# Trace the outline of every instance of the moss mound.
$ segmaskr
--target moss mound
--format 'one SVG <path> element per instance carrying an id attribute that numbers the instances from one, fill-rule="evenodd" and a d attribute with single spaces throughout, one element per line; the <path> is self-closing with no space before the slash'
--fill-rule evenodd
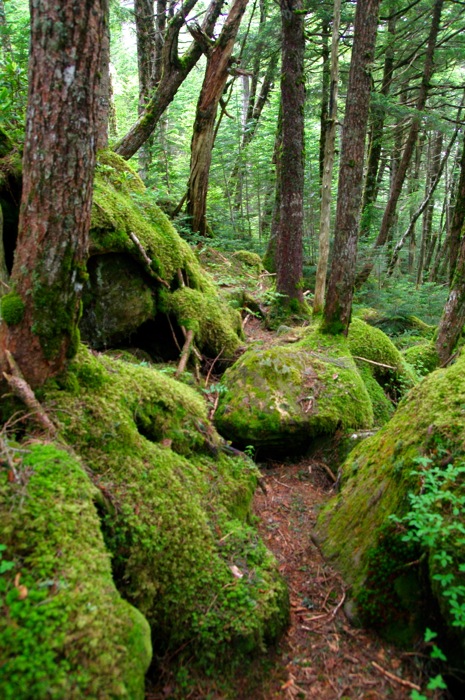
<path id="1" fill-rule="evenodd" d="M 364 377 L 368 382 L 367 386 L 371 389 L 371 395 L 377 410 L 385 414 L 384 407 L 388 407 L 386 399 L 391 399 L 392 412 L 394 405 L 415 383 L 416 379 L 414 373 L 400 352 L 386 334 L 379 329 L 371 326 L 360 319 L 354 318 L 349 329 L 348 339 L 349 349 Z M 368 372 L 383 391 L 384 397 L 368 378 Z"/>
<path id="2" fill-rule="evenodd" d="M 463 650 L 465 638 L 465 620 L 457 621 L 456 609 L 464 606 L 463 572 L 465 557 L 463 533 L 465 529 L 465 509 L 453 503 L 463 503 L 463 476 L 465 457 L 465 356 L 447 370 L 437 370 L 423 380 L 402 402 L 390 422 L 375 435 L 353 450 L 344 465 L 341 491 L 320 514 L 316 532 L 325 554 L 333 559 L 351 584 L 361 617 L 397 641 L 407 642 L 423 626 L 427 624 L 436 604 L 448 629 L 447 639 L 458 639 Z M 429 532 L 430 525 L 437 525 L 424 542 L 418 533 Z M 428 485 L 434 475 L 439 485 L 434 493 Z M 422 496 L 422 507 L 415 506 L 417 496 Z M 419 529 L 414 522 L 422 523 L 425 516 L 428 522 Z M 389 519 L 393 513 L 401 522 Z M 409 531 L 418 535 L 407 537 Z M 452 478 L 452 467 L 457 475 Z"/>
<path id="3" fill-rule="evenodd" d="M 85 697 L 142 699 L 144 695 L 144 675 L 151 658 L 150 629 L 142 614 L 121 598 L 113 583 L 109 556 L 105 548 L 94 503 L 97 491 L 77 460 L 51 444 L 36 444 L 24 449 L 5 444 L 4 448 L 14 463 L 15 475 L 5 462 L 0 472 L 0 597 L 2 612 L 0 623 L 0 694 L 2 698 L 23 700 L 53 698 L 67 700 Z"/>
<path id="4" fill-rule="evenodd" d="M 219 297 L 215 286 L 198 261 L 188 244 L 182 240 L 167 217 L 150 199 L 140 178 L 123 159 L 113 153 L 106 151 L 100 154 L 95 176 L 90 245 L 89 277 L 84 294 L 84 312 L 82 326 L 87 341 L 97 349 L 111 346 L 115 343 L 130 344 L 130 336 L 148 320 L 155 320 L 155 328 L 148 329 L 151 334 L 159 328 L 157 312 L 171 314 L 174 325 L 180 326 L 185 318 L 177 318 L 186 310 L 175 301 L 170 302 L 169 296 L 181 288 L 188 290 L 185 295 L 194 294 L 201 311 L 195 315 L 191 308 L 189 319 L 195 318 L 200 328 L 195 337 L 200 349 L 215 356 L 221 352 L 226 356 L 232 356 L 239 345 L 241 333 L 239 314 L 228 307 Z M 205 309 L 208 329 L 202 330 Z"/>
<path id="5" fill-rule="evenodd" d="M 337 428 L 369 428 L 373 422 L 373 412 L 371 402 L 364 383 L 351 356 L 346 338 L 322 335 L 314 325 L 298 340 L 291 345 L 277 345 L 265 348 L 259 345 L 248 350 L 225 374 L 222 381 L 225 390 L 221 397 L 215 419 L 220 432 L 240 445 L 252 445 L 264 448 L 299 449 L 307 447 L 315 436 L 334 433 Z"/>
<path id="6" fill-rule="evenodd" d="M 82 349 L 58 387 L 48 387 L 47 396 L 60 423 L 63 436 L 94 473 L 102 495 L 100 507 L 105 541 L 113 556 L 113 569 L 119 589 L 147 618 L 151 625 L 157 653 L 177 650 L 186 644 L 186 653 L 204 664 L 210 664 L 261 648 L 277 637 L 287 622 L 287 592 L 273 559 L 249 522 L 250 504 L 258 475 L 252 462 L 226 454 L 222 441 L 209 424 L 203 399 L 192 389 L 147 366 L 133 364 L 103 356 L 97 357 Z"/>
<path id="7" fill-rule="evenodd" d="M 439 367 L 439 358 L 434 343 L 428 342 L 422 342 L 405 349 L 402 354 L 406 362 L 412 366 L 419 376 L 425 376 Z"/>

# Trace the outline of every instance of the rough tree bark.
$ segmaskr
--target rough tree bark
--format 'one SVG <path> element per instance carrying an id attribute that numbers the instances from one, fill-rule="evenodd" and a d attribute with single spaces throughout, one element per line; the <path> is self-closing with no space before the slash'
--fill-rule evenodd
<path id="1" fill-rule="evenodd" d="M 321 181 L 321 198 L 319 244 L 318 266 L 317 267 L 313 308 L 315 314 L 323 312 L 330 242 L 331 204 L 331 191 L 334 160 L 337 123 L 338 77 L 338 55 L 341 0 L 334 0 L 334 10 L 332 34 L 329 97 L 329 104 L 327 112 L 327 122 L 324 126 L 325 135 L 324 140 L 324 146 L 323 167 Z"/>
<path id="2" fill-rule="evenodd" d="M 198 0 L 185 0 L 178 12 L 171 18 L 166 29 L 160 61 L 159 73 L 160 79 L 153 94 L 145 107 L 144 111 L 128 132 L 116 145 L 114 151 L 126 159 L 131 158 L 148 139 L 156 127 L 161 116 L 173 99 L 178 89 L 200 58 L 203 52 L 203 46 L 201 42 L 195 39 L 181 58 L 178 53 L 178 43 L 180 31 L 185 24 L 185 18 Z M 200 29 L 200 35 L 211 36 L 225 0 L 212 0 L 206 12 L 204 20 Z"/>
<path id="3" fill-rule="evenodd" d="M 381 159 L 384 126 L 386 111 L 384 106 L 380 104 L 372 108 L 372 122 L 370 144 L 362 208 L 360 236 L 365 236 L 369 234 L 371 228 L 373 209 L 378 193 L 378 176 Z M 389 40 L 386 48 L 381 89 L 380 93 L 384 98 L 389 95 L 394 71 L 394 54 L 393 41 L 395 34 L 397 17 L 395 15 L 389 18 L 388 25 Z"/>
<path id="4" fill-rule="evenodd" d="M 403 152 L 392 186 L 389 198 L 383 216 L 379 233 L 374 245 L 374 250 L 370 258 L 365 264 L 357 277 L 357 287 L 361 286 L 368 278 L 374 266 L 374 252 L 384 245 L 388 239 L 389 233 L 396 214 L 397 206 L 421 126 L 421 113 L 425 107 L 430 87 L 430 83 L 434 68 L 434 55 L 440 24 L 443 0 L 435 0 L 427 46 L 422 78 L 415 106 L 416 113 L 413 117 Z"/>
<path id="5" fill-rule="evenodd" d="M 304 60 L 305 37 L 304 32 L 304 14 L 302 10 L 302 0 L 281 0 L 282 46 L 281 91 L 282 119 L 282 145 L 280 163 L 280 217 L 277 240 L 276 257 L 276 291 L 286 296 L 282 304 L 290 307 L 303 302 L 302 276 L 303 256 L 303 197 L 304 175 L 304 111 L 305 93 Z"/>
<path id="6" fill-rule="evenodd" d="M 77 325 L 79 314 L 80 296 L 85 274 L 92 196 L 92 186 L 95 154 L 102 39 L 105 28 L 107 0 L 42 0 L 31 3 L 31 50 L 29 68 L 29 95 L 23 165 L 23 185 L 18 240 L 11 279 L 12 291 L 2 299 L 3 320 L 0 330 L 0 363 L 4 370 L 6 354 L 11 352 L 27 381 L 34 387 L 40 385 L 50 376 L 60 371 L 66 359 L 74 354 L 78 339 Z"/>
<path id="7" fill-rule="evenodd" d="M 341 149 L 334 245 L 332 262 L 322 326 L 323 332 L 347 334 L 350 322 L 354 284 L 362 190 L 365 143 L 369 110 L 371 80 L 370 69 L 374 56 L 379 6 L 380 0 L 359 0 L 356 9 L 354 28 L 354 38 L 350 68 Z"/>
<path id="8" fill-rule="evenodd" d="M 449 272 L 451 284 L 452 284 L 456 266 L 465 217 L 465 139 L 463 140 L 460 167 L 460 175 L 457 192 L 457 196 L 454 208 L 449 234 L 450 245 L 449 264 Z"/>
<path id="9" fill-rule="evenodd" d="M 216 41 L 210 44 L 206 43 L 207 63 L 204 79 L 197 106 L 191 145 L 191 152 L 190 173 L 187 198 L 187 210 L 193 232 L 198 232 L 203 236 L 207 235 L 206 214 L 206 204 L 211 157 L 215 132 L 214 128 L 218 105 L 228 78 L 233 48 L 237 34 L 248 0 L 234 0 L 221 32 Z"/>
<path id="10" fill-rule="evenodd" d="M 439 324 L 436 346 L 441 365 L 446 365 L 451 356 L 465 324 L 465 237 L 462 237 L 460 244 L 452 287 Z"/>

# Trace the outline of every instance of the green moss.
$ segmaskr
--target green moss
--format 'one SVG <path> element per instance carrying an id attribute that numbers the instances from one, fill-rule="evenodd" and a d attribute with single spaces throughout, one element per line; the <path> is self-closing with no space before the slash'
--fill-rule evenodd
<path id="1" fill-rule="evenodd" d="M 371 427 L 373 420 L 372 406 L 366 389 L 349 351 L 346 338 L 340 337 L 323 336 L 314 325 L 306 330 L 302 338 L 291 345 L 278 345 L 264 349 L 260 346 L 250 349 L 226 372 L 222 381 L 227 390 L 221 397 L 215 419 L 220 431 L 242 445 L 252 444 L 263 447 L 280 447 L 288 450 L 291 441 L 293 449 L 302 449 L 317 435 L 332 433 L 338 428 L 358 428 Z"/>
<path id="2" fill-rule="evenodd" d="M 379 531 L 376 547 L 367 552 L 367 574 L 363 587 L 357 593 L 356 602 L 361 621 L 364 625 L 383 630 L 383 636 L 392 642 L 402 646 L 410 646 L 418 636 L 424 624 L 425 607 L 422 598 L 425 594 L 419 562 L 420 552 L 418 546 L 403 541 L 401 529 L 393 524 L 388 524 Z"/>
<path id="3" fill-rule="evenodd" d="M 100 256 L 111 253 L 123 260 L 131 257 L 140 277 L 147 287 L 147 280 L 158 297 L 158 309 L 174 315 L 182 314 L 177 323 L 194 328 L 199 348 L 215 355 L 222 350 L 230 356 L 238 346 L 242 331 L 238 313 L 230 309 L 220 298 L 213 282 L 201 266 L 190 247 L 178 234 L 169 220 L 150 198 L 138 177 L 126 162 L 114 154 L 109 156 L 106 152 L 99 157 L 100 164 L 95 174 L 90 251 L 92 256 Z M 95 282 L 95 274 L 92 274 L 86 298 L 84 320 L 104 318 L 106 325 L 111 325 L 101 303 L 101 314 L 98 305 L 99 286 Z M 138 246 L 131 239 L 129 234 L 134 234 L 151 262 L 152 276 L 146 271 L 147 263 Z M 131 303 L 122 298 L 120 315 L 124 322 L 130 315 Z M 85 332 L 90 339 L 98 337 L 100 330 L 86 325 Z M 117 341 L 114 333 L 104 342 L 101 338 L 99 348 Z M 170 302 L 170 295 L 180 287 L 178 296 Z M 134 272 L 126 271 L 127 276 L 134 278 Z M 191 308 L 193 299 L 199 308 Z"/>
<path id="4" fill-rule="evenodd" d="M 255 274 L 260 274 L 264 269 L 262 261 L 259 255 L 253 252 L 245 250 L 239 250 L 234 253 L 233 257 L 246 265 L 247 267 L 252 268 Z"/>
<path id="5" fill-rule="evenodd" d="M 287 621 L 287 593 L 273 559 L 248 523 L 251 500 L 258 476 L 253 463 L 225 454 L 221 440 L 209 424 L 203 399 L 193 390 L 147 366 L 131 364 L 105 356 L 95 357 L 82 349 L 69 371 L 77 377 L 83 374 L 95 376 L 97 365 L 103 373 L 104 388 L 80 385 L 79 394 L 67 394 L 50 385 L 48 395 L 64 437 L 95 474 L 101 488 L 105 508 L 102 514 L 105 540 L 113 556 L 113 568 L 120 590 L 150 621 L 159 653 L 176 650 L 189 642 L 188 653 L 207 666 L 214 666 L 236 654 L 248 653 L 275 638 Z M 234 578 L 231 568 L 234 564 L 244 573 L 243 578 Z"/>
<path id="6" fill-rule="evenodd" d="M 242 334 L 240 317 L 237 311 L 219 302 L 218 298 L 184 286 L 167 297 L 167 310 L 177 318 L 179 324 L 194 331 L 197 343 L 204 348 L 206 353 L 216 357 L 220 352 L 223 358 L 231 357 L 239 346 L 239 334 Z"/>
<path id="7" fill-rule="evenodd" d="M 434 344 L 430 342 L 423 342 L 405 349 L 402 354 L 406 362 L 412 366 L 419 376 L 424 376 L 433 371 L 439 366 L 439 358 Z"/>
<path id="8" fill-rule="evenodd" d="M 0 599 L 3 612 L 0 621 L 0 643 L 1 649 L 0 682 L 1 696 L 6 700 L 36 698 L 77 699 L 85 696 L 144 698 L 144 675 L 151 658 L 150 631 L 144 617 L 120 597 L 112 581 L 110 559 L 105 549 L 94 504 L 95 489 L 76 459 L 53 445 L 36 444 L 23 451 L 9 448 L 16 457 L 14 465 L 20 478 L 10 481 L 6 469 L 0 470 L 0 522 L 4 549 L 3 559 L 11 562 L 12 568 L 0 574 Z"/>
<path id="9" fill-rule="evenodd" d="M 375 378 L 371 369 L 366 363 L 360 362 L 358 364 L 359 372 L 363 380 L 369 395 L 373 407 L 374 421 L 375 426 L 382 426 L 390 419 L 394 411 L 394 404 L 388 397 L 380 384 Z"/>
<path id="10" fill-rule="evenodd" d="M 403 399 L 392 418 L 378 433 L 354 449 L 343 466 L 341 491 L 323 510 L 317 523 L 317 536 L 326 555 L 334 560 L 353 589 L 356 598 L 366 587 L 373 555 L 381 547 L 380 537 L 392 513 L 401 518 L 409 511 L 409 492 L 416 492 L 421 486 L 421 479 L 411 473 L 418 469 L 417 459 L 425 454 L 436 460 L 463 459 L 465 439 L 465 357 L 461 357 L 456 364 L 445 370 L 437 370 L 424 379 Z M 446 604 L 434 581 L 434 570 L 429 570 L 429 584 L 438 598 L 439 608 Z M 455 518 L 462 524 L 463 513 L 456 513 Z M 447 445 L 445 454 L 437 448 L 441 445 Z M 431 553 L 426 553 L 429 560 Z"/>
<path id="11" fill-rule="evenodd" d="M 5 322 L 6 324 L 10 326 L 18 324 L 22 321 L 25 311 L 25 305 L 20 295 L 16 291 L 11 291 L 2 297 L 0 301 L 0 311 L 1 317 Z"/>
<path id="12" fill-rule="evenodd" d="M 397 402 L 417 381 L 414 373 L 392 341 L 379 329 L 373 327 L 359 319 L 354 318 L 350 326 L 348 336 L 349 348 L 359 367 L 366 365 L 374 378 L 390 397 L 392 401 Z"/>

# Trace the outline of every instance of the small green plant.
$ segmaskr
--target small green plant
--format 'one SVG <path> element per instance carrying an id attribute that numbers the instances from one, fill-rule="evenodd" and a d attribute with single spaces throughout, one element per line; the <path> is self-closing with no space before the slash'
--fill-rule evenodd
<path id="1" fill-rule="evenodd" d="M 432 641 L 437 637 L 437 633 L 427 628 L 425 631 L 424 640 L 426 644 L 431 646 L 431 651 L 430 655 L 431 659 L 437 659 L 443 661 L 447 660 L 442 651 Z M 441 674 L 437 674 L 436 676 L 431 677 L 426 687 L 427 690 L 447 690 L 447 686 Z M 428 700 L 426 696 L 420 692 L 414 689 L 410 696 L 412 700 Z"/>
<path id="2" fill-rule="evenodd" d="M 255 454 L 255 447 L 252 445 L 246 445 L 243 450 L 246 455 L 251 459 L 253 459 Z"/>
<path id="3" fill-rule="evenodd" d="M 465 461 L 452 462 L 444 467 L 429 457 L 419 457 L 415 460 L 420 467 L 411 473 L 419 479 L 421 487 L 418 493 L 409 493 L 410 511 L 401 519 L 391 515 L 392 520 L 406 528 L 402 538 L 405 543 L 416 543 L 429 552 L 433 581 L 437 582 L 446 601 L 452 626 L 465 628 L 465 587 L 463 580 L 465 565 L 463 554 L 465 553 L 465 523 L 459 518 L 465 508 Z"/>
<path id="4" fill-rule="evenodd" d="M 4 559 L 3 557 L 3 553 L 6 549 L 6 545 L 0 543 L 0 575 L 1 575 L 11 570 L 15 566 L 14 562 L 9 561 Z"/>

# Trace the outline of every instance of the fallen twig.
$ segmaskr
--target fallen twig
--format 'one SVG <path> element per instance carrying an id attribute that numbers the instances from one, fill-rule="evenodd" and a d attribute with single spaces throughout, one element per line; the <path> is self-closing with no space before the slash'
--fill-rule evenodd
<path id="1" fill-rule="evenodd" d="M 187 331 L 186 336 L 185 343 L 182 349 L 180 360 L 175 374 L 176 380 L 184 372 L 189 357 L 194 336 L 194 332 L 191 329 Z"/>
<path id="2" fill-rule="evenodd" d="M 372 660 L 372 666 L 375 668 L 386 677 L 391 680 L 403 686 L 414 690 L 421 691 L 421 687 L 409 681 L 400 678 L 394 674 L 391 673 L 382 667 L 376 662 Z"/>
<path id="3" fill-rule="evenodd" d="M 133 242 L 136 246 L 144 261 L 146 265 L 148 273 L 161 284 L 170 290 L 170 285 L 164 280 L 156 274 L 152 267 L 152 261 L 147 254 L 142 245 L 137 237 L 133 232 L 129 232 L 129 236 Z"/>
<path id="4" fill-rule="evenodd" d="M 26 405 L 35 421 L 52 434 L 56 436 L 57 429 L 37 399 L 32 389 L 28 383 L 24 378 L 13 356 L 10 351 L 5 350 L 5 355 L 10 369 L 10 373 L 3 372 L 3 375 L 15 396 L 21 400 Z"/>
<path id="5" fill-rule="evenodd" d="M 397 367 L 382 363 L 378 362 L 359 356 L 354 356 L 353 354 L 353 359 L 357 359 L 368 363 L 377 366 L 393 370 L 397 370 L 398 368 Z"/>

